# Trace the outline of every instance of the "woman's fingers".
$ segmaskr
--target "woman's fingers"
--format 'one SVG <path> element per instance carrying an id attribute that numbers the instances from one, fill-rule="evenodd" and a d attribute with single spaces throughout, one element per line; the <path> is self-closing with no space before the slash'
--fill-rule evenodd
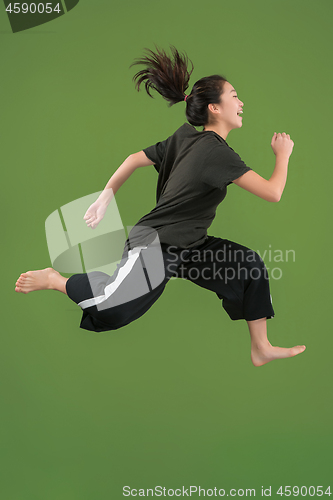
<path id="1" fill-rule="evenodd" d="M 87 211 L 83 218 L 85 220 L 86 220 L 92 217 L 93 215 L 91 212 Z"/>
<path id="2" fill-rule="evenodd" d="M 97 226 L 100 221 L 102 217 L 98 214 L 99 208 L 100 208 L 98 202 L 94 202 L 88 209 L 85 214 L 83 218 L 87 225 L 89 227 L 93 229 Z"/>
<path id="3" fill-rule="evenodd" d="M 275 132 L 274 134 L 271 142 L 271 146 L 273 150 L 275 155 L 279 154 L 281 152 L 286 153 L 290 156 L 292 152 L 294 144 L 290 137 L 290 135 L 285 133 L 286 132 L 278 133 Z"/>
<path id="4" fill-rule="evenodd" d="M 275 136 L 276 140 L 279 136 L 280 137 L 286 138 L 290 139 L 290 135 L 283 132 L 284 133 L 277 133 L 275 132 L 273 136 L 273 139 Z"/>
<path id="5" fill-rule="evenodd" d="M 90 224 L 96 220 L 96 217 L 94 216 L 92 216 L 88 219 L 86 219 L 86 223 L 89 225 Z"/>
<path id="6" fill-rule="evenodd" d="M 92 229 L 96 229 L 94 228 L 98 225 L 99 221 L 97 220 L 88 225 L 88 227 L 91 227 Z"/>
<path id="7" fill-rule="evenodd" d="M 88 219 L 86 220 L 87 226 L 92 228 L 93 229 L 98 225 L 101 219 L 101 217 L 99 216 L 94 216 L 96 215 L 92 216 Z"/>

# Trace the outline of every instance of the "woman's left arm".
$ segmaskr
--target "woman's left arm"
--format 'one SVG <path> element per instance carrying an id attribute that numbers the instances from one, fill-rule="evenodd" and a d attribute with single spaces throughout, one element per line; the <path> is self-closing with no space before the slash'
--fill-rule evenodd
<path id="1" fill-rule="evenodd" d="M 154 164 L 146 155 L 143 150 L 134 154 L 131 154 L 120 166 L 112 176 L 106 185 L 103 191 L 112 189 L 114 195 L 117 191 L 124 183 L 136 169 L 145 166 L 153 165 Z M 102 191 L 101 197 L 103 197 L 103 193 Z"/>
<path id="2" fill-rule="evenodd" d="M 95 228 L 104 217 L 107 207 L 117 191 L 133 173 L 137 168 L 154 164 L 146 155 L 143 150 L 127 157 L 125 160 L 111 177 L 104 189 L 96 201 L 88 209 L 84 217 L 84 219 L 88 227 Z"/>

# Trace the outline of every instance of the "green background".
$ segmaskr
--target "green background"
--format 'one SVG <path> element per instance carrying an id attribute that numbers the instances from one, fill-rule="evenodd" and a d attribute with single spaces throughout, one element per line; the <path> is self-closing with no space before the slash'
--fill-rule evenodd
<path id="1" fill-rule="evenodd" d="M 42 26 L 12 35 L 4 7 L 1 11 L 0 38 L 1 93 L 2 235 L 1 464 L 1 497 L 5 500 L 93 500 L 120 499 L 125 484 L 133 488 L 199 486 L 203 488 L 251 488 L 272 487 L 272 498 L 280 485 L 328 486 L 332 478 L 332 420 L 331 255 L 332 241 L 330 217 L 332 174 L 331 154 L 332 68 L 332 2 L 295 0 L 175 1 L 81 1 L 70 13 Z M 270 279 L 276 317 L 268 322 L 270 342 L 283 347 L 306 343 L 306 353 L 257 368 L 251 366 L 249 337 L 245 321 L 231 322 L 215 295 L 181 279 L 170 282 L 162 297 L 145 316 L 119 331 L 97 334 L 79 329 L 80 309 L 64 295 L 56 291 L 21 294 L 14 293 L 15 281 L 21 272 L 50 266 L 44 227 L 46 217 L 62 205 L 103 188 L 109 177 L 127 156 L 171 135 L 185 120 L 183 102 L 169 109 L 160 95 L 153 100 L 133 87 L 131 61 L 156 44 L 166 49 L 171 44 L 188 53 L 195 67 L 190 84 L 208 74 L 221 73 L 232 83 L 244 103 L 243 128 L 231 132 L 227 140 L 249 166 L 268 179 L 275 164 L 270 144 L 273 132 L 288 132 L 296 145 L 290 159 L 287 185 L 280 203 L 268 203 L 232 185 L 209 232 L 259 250 L 295 250 L 295 261 L 277 263 L 265 258 L 267 268 L 281 267 L 282 279 Z M 132 225 L 154 206 L 157 174 L 151 167 L 138 170 L 116 196 L 124 225 Z"/>

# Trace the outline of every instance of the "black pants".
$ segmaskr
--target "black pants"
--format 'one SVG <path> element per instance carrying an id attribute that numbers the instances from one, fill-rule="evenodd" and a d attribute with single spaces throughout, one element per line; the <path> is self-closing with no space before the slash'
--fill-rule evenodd
<path id="1" fill-rule="evenodd" d="M 228 240 L 208 236 L 203 244 L 189 249 L 184 249 L 164 244 L 157 247 L 153 245 L 125 250 L 122 259 L 113 276 L 97 271 L 86 274 L 76 274 L 68 279 L 66 286 L 68 296 L 82 308 L 83 314 L 80 326 L 85 329 L 97 332 L 119 329 L 143 315 L 161 295 L 170 278 L 178 277 L 189 280 L 202 287 L 215 292 L 222 301 L 222 305 L 232 320 L 244 319 L 249 321 L 265 317 L 270 318 L 274 316 L 271 300 L 267 270 L 260 256 L 250 249 Z"/>

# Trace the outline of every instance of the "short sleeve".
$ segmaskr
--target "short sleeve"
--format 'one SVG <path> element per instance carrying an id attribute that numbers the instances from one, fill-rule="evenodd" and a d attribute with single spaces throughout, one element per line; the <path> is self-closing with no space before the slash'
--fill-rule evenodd
<path id="1" fill-rule="evenodd" d="M 154 164 L 155 169 L 159 172 L 161 164 L 165 155 L 167 139 L 166 141 L 159 142 L 152 146 L 143 149 L 143 151 L 146 155 Z"/>
<path id="2" fill-rule="evenodd" d="M 211 150 L 205 161 L 202 173 L 204 182 L 210 186 L 217 188 L 223 189 L 245 173 L 252 169 L 246 165 L 240 157 L 233 149 L 226 145 L 221 144 Z"/>

